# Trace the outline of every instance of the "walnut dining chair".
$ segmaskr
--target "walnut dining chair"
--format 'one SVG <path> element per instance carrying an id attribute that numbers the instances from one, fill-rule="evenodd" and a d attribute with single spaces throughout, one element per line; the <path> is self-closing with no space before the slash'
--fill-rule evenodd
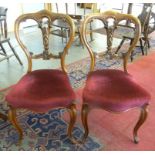
<path id="1" fill-rule="evenodd" d="M 76 113 L 75 94 L 71 85 L 67 74 L 67 70 L 65 64 L 65 57 L 71 45 L 73 40 L 74 40 L 75 28 L 74 24 L 71 18 L 67 15 L 55 13 L 52 13 L 46 10 L 38 11 L 40 12 L 24 14 L 18 17 L 15 22 L 15 36 L 18 42 L 25 54 L 27 59 L 28 63 L 27 73 L 15 84 L 6 96 L 6 100 L 10 108 L 8 112 L 8 119 L 17 130 L 19 134 L 19 143 L 21 143 L 23 136 L 23 132 L 17 120 L 16 111 L 19 109 L 26 109 L 35 112 L 39 113 L 43 113 L 47 112 L 52 109 L 59 108 L 67 108 L 70 115 L 70 122 L 68 126 L 68 135 L 72 140 L 72 132 L 76 117 Z M 34 20 L 37 24 L 41 32 L 41 36 L 43 45 L 43 51 L 39 54 L 35 55 L 31 55 L 20 34 L 20 25 L 24 22 L 29 19 Z M 52 53 L 50 48 L 49 50 L 49 41 L 50 29 L 51 23 L 57 19 L 61 19 L 68 23 L 69 27 L 70 33 L 69 39 L 62 52 L 58 54 L 52 54 L 53 50 Z M 42 58 L 43 60 L 58 59 L 60 60 L 62 70 L 58 69 L 42 69 L 32 70 L 32 59 L 38 59 Z"/>
<path id="2" fill-rule="evenodd" d="M 88 15 L 85 19 L 82 26 L 82 34 L 83 42 L 87 49 L 90 55 L 91 60 L 90 71 L 87 77 L 85 86 L 84 87 L 82 96 L 83 102 L 81 112 L 81 117 L 85 132 L 82 141 L 84 143 L 89 133 L 88 121 L 88 114 L 91 110 L 96 109 L 102 109 L 116 114 L 137 108 L 141 110 L 140 117 L 133 130 L 133 134 L 134 142 L 137 143 L 139 142 L 138 135 L 138 131 L 141 126 L 147 118 L 148 109 L 147 108 L 149 104 L 150 98 L 150 94 L 142 87 L 137 83 L 133 76 L 128 73 L 127 68 L 128 59 L 133 51 L 138 41 L 141 32 L 141 28 L 140 21 L 135 17 L 131 15 L 126 14 L 122 14 L 114 11 L 105 11 L 107 12 L 92 14 Z M 124 20 L 130 20 L 133 24 L 135 28 L 133 41 L 122 57 L 123 61 L 123 69 L 98 69 L 94 71 L 95 63 L 95 58 L 96 60 L 95 54 L 93 50 L 93 45 L 90 44 L 87 38 L 87 25 L 90 20 L 99 20 L 102 22 L 107 33 L 107 50 L 104 56 L 108 54 L 112 59 L 116 58 L 115 51 L 111 51 L 113 34 L 120 22 Z M 113 22 L 113 26 L 108 23 L 110 18 Z"/>

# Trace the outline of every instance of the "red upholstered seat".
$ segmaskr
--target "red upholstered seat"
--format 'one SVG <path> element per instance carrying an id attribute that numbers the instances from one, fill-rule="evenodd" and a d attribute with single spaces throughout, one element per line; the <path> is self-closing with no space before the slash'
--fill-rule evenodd
<path id="1" fill-rule="evenodd" d="M 11 105 L 15 108 L 24 108 L 39 112 L 45 112 L 51 109 L 51 108 L 60 107 L 68 107 L 75 98 L 75 95 L 71 86 L 70 85 L 69 80 L 67 76 L 67 74 L 62 71 L 58 70 L 45 69 L 43 70 L 36 70 L 29 73 L 22 77 L 20 81 L 15 85 L 6 97 L 6 99 L 10 105 Z"/>
<path id="2" fill-rule="evenodd" d="M 110 70 L 98 70 L 90 73 L 88 76 L 86 84 L 83 95 L 84 103 L 86 103 L 90 106 L 107 109 L 108 110 L 117 112 L 122 111 L 124 111 L 130 109 L 134 107 L 138 107 L 142 106 L 147 103 L 149 103 L 150 97 L 149 93 L 145 91 L 142 87 L 137 84 L 132 77 L 132 76 L 120 70 L 108 69 Z"/>

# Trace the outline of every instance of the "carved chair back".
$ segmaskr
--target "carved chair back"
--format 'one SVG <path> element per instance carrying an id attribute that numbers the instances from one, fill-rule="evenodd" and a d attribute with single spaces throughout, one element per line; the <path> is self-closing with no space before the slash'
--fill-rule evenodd
<path id="1" fill-rule="evenodd" d="M 124 20 L 129 21 L 131 22 L 133 26 L 132 28 L 134 32 L 134 39 L 133 41 L 127 50 L 123 55 L 123 63 L 124 71 L 127 72 L 127 65 L 128 59 L 136 45 L 139 39 L 139 36 L 141 32 L 140 20 L 139 22 L 138 18 L 128 14 L 124 14 L 113 11 L 107 11 L 102 13 L 97 13 L 89 14 L 85 19 L 83 22 L 82 27 L 82 37 L 84 45 L 86 46 L 91 58 L 91 60 L 90 71 L 94 70 L 96 53 L 94 51 L 91 44 L 88 40 L 87 34 L 89 34 L 88 23 L 93 20 L 93 22 L 94 22 L 98 20 L 102 23 L 103 26 L 101 26 L 106 32 L 107 51 L 105 52 L 104 52 L 103 56 L 108 55 L 110 59 L 116 57 L 115 52 L 112 52 L 112 46 L 114 33 L 115 31 L 122 21 L 124 22 Z M 103 41 L 103 45 L 104 43 L 106 41 Z M 94 23 L 93 23 L 94 25 L 96 24 Z"/>
<path id="2" fill-rule="evenodd" d="M 27 58 L 28 62 L 28 71 L 29 73 L 32 69 L 32 58 L 34 59 L 43 58 L 44 60 L 48 60 L 52 58 L 56 59 L 60 59 L 61 63 L 61 67 L 63 71 L 67 72 L 65 65 L 65 57 L 68 52 L 68 50 L 70 47 L 74 39 L 75 29 L 74 23 L 70 17 L 68 15 L 56 13 L 51 13 L 50 11 L 46 10 L 41 10 L 41 11 L 34 13 L 32 13 L 24 14 L 18 17 L 15 22 L 15 35 L 17 40 L 24 52 Z M 20 25 L 23 21 L 24 22 L 29 19 L 34 20 L 37 24 L 42 33 L 43 46 L 44 50 L 39 54 L 31 56 L 30 52 L 22 40 L 20 34 Z M 50 29 L 53 22 L 58 19 L 61 20 L 66 23 L 68 24 L 69 32 L 69 38 L 62 52 L 61 52 L 57 55 L 52 53 L 49 48 L 49 41 Z M 45 20 L 46 18 L 46 22 Z"/>

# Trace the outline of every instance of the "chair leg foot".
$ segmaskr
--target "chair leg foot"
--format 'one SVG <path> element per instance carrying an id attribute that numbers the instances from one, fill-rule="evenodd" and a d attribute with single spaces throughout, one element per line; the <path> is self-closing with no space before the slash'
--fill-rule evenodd
<path id="1" fill-rule="evenodd" d="M 70 121 L 68 129 L 68 135 L 70 139 L 73 143 L 77 143 L 77 142 L 72 135 L 72 130 L 73 132 L 74 125 L 76 121 L 76 115 L 77 113 L 76 106 L 77 105 L 73 104 L 69 107 L 70 119 Z"/>
<path id="2" fill-rule="evenodd" d="M 82 123 L 84 127 L 85 132 L 84 133 L 83 140 L 82 138 L 82 142 L 83 144 L 86 140 L 88 136 L 89 132 L 88 124 L 87 120 L 88 114 L 88 105 L 87 104 L 83 104 L 82 106 L 81 115 Z"/>
<path id="3" fill-rule="evenodd" d="M 10 109 L 8 113 L 8 118 L 12 124 L 17 130 L 19 134 L 19 139 L 18 144 L 21 145 L 23 137 L 23 133 L 22 129 L 19 125 L 16 118 L 16 109 L 15 109 L 11 107 L 10 108 Z"/>
<path id="4" fill-rule="evenodd" d="M 147 117 L 148 113 L 147 105 L 148 106 L 147 104 L 141 108 L 141 113 L 138 121 L 134 128 L 133 132 L 134 142 L 134 143 L 138 144 L 136 143 L 139 143 L 139 139 L 137 134 L 138 130 L 145 121 Z"/>
<path id="5" fill-rule="evenodd" d="M 134 138 L 134 143 L 137 144 L 139 143 L 139 138 L 140 137 L 136 136 Z"/>

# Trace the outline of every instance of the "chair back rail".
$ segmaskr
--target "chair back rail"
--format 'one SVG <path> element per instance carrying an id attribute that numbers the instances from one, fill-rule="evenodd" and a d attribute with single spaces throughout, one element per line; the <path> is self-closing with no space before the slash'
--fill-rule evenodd
<path id="1" fill-rule="evenodd" d="M 65 65 L 65 57 L 74 39 L 75 29 L 74 23 L 73 21 L 68 15 L 56 13 L 51 13 L 50 11 L 46 10 L 41 10 L 41 11 L 34 13 L 32 13 L 24 14 L 18 17 L 15 22 L 15 26 L 14 30 L 15 32 L 15 36 L 17 40 L 24 52 L 27 58 L 28 62 L 28 71 L 26 72 L 30 72 L 32 69 L 32 58 L 42 58 L 45 60 L 51 59 L 52 58 L 61 60 L 61 66 L 63 71 L 67 72 Z M 41 29 L 43 42 L 44 49 L 42 53 L 34 56 L 31 56 L 30 52 L 24 44 L 22 40 L 21 39 L 19 31 L 20 29 L 20 24 L 26 20 L 29 20 L 27 19 L 31 19 L 37 22 L 39 28 Z M 52 23 L 57 19 L 61 19 L 62 20 L 68 24 L 69 32 L 70 32 L 68 41 L 65 46 L 62 52 L 57 55 L 52 54 L 49 50 L 49 39 L 51 24 Z M 45 18 L 47 19 L 46 23 L 42 20 Z"/>
<path id="2" fill-rule="evenodd" d="M 115 57 L 111 50 L 112 48 L 113 36 L 114 32 L 117 28 L 117 27 L 121 21 L 125 21 L 123 20 L 129 21 L 134 24 L 134 39 L 132 43 L 127 51 L 123 56 L 123 63 L 124 71 L 127 72 L 127 65 L 128 59 L 131 53 L 135 47 L 139 39 L 140 33 L 141 33 L 141 29 L 140 22 L 137 17 L 135 17 L 132 15 L 119 13 L 111 10 L 101 13 L 94 13 L 87 16 L 82 24 L 82 36 L 83 42 L 86 46 L 89 52 L 91 58 L 91 62 L 90 71 L 94 70 L 95 62 L 95 52 L 93 51 L 89 42 L 87 39 L 87 34 L 88 23 L 91 21 L 96 19 L 101 21 L 103 24 L 106 31 L 107 37 L 107 48 L 106 55 L 107 53 L 110 57 L 111 58 Z M 113 25 L 110 25 L 109 23 L 109 19 L 110 19 L 114 20 Z"/>

